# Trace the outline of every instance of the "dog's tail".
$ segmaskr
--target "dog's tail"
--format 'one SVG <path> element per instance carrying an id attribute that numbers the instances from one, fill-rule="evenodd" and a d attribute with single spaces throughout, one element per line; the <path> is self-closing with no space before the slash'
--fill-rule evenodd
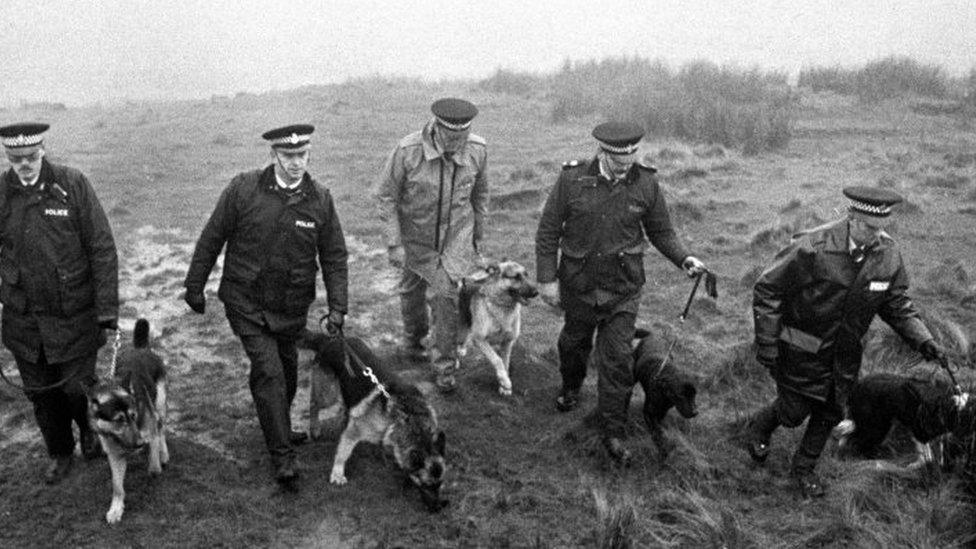
<path id="1" fill-rule="evenodd" d="M 133 339 L 133 344 L 135 348 L 146 348 L 149 344 L 149 322 L 143 318 L 137 320 L 135 325 Z"/>

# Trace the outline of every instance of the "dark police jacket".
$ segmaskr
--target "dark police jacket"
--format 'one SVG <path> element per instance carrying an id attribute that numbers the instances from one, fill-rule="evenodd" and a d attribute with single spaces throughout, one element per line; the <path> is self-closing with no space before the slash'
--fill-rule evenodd
<path id="1" fill-rule="evenodd" d="M 570 163 L 565 165 L 545 204 L 536 236 L 536 257 L 537 279 L 541 284 L 559 280 L 561 293 L 573 296 L 591 305 L 610 306 L 637 295 L 645 281 L 643 258 L 648 239 L 662 253 L 678 267 L 689 255 L 673 230 L 665 198 L 660 188 L 653 168 L 635 164 L 623 182 L 612 185 L 600 175 L 599 160 L 595 158 L 588 163 Z"/>
<path id="2" fill-rule="evenodd" d="M 294 332 L 305 326 L 308 309 L 315 297 L 315 277 L 321 263 L 329 310 L 347 312 L 347 252 L 341 226 L 329 191 L 306 174 L 296 193 L 289 196 L 277 187 L 273 164 L 264 169 L 238 174 L 223 192 L 197 243 L 184 284 L 188 291 L 201 293 L 218 256 L 226 243 L 226 252 L 218 295 L 228 310 L 275 331 Z"/>
<path id="3" fill-rule="evenodd" d="M 43 160 L 38 181 L 31 187 L 25 187 L 11 168 L 0 177 L 0 300 L 3 304 L 2 323 L 2 341 L 12 353 L 36 363 L 42 345 L 47 363 L 61 363 L 96 351 L 100 345 L 98 321 L 118 319 L 118 257 L 109 223 L 90 184 L 80 171 Z"/>
<path id="4" fill-rule="evenodd" d="M 901 256 L 890 237 L 883 235 L 879 245 L 867 254 L 862 263 L 855 263 L 850 253 L 848 221 L 844 219 L 811 230 L 798 236 L 793 243 L 778 254 L 773 264 L 762 273 L 754 288 L 755 342 L 770 356 L 778 356 L 777 365 L 772 373 L 781 387 L 821 400 L 830 399 L 832 387 L 836 398 L 845 398 L 859 371 L 862 352 L 861 340 L 876 313 L 915 348 L 932 337 L 907 294 L 909 282 Z"/>

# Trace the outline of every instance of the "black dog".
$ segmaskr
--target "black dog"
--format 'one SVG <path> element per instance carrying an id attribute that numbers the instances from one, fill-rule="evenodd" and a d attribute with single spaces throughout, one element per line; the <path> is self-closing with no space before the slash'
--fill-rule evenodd
<path id="1" fill-rule="evenodd" d="M 697 391 L 693 378 L 675 366 L 670 358 L 663 364 L 668 349 L 660 339 L 643 329 L 636 329 L 633 349 L 635 379 L 641 386 L 645 395 L 643 414 L 645 421 L 662 460 L 666 458 L 668 453 L 668 446 L 664 437 L 661 424 L 670 409 L 674 407 L 684 417 L 690 419 L 697 415 L 696 397 Z"/>
<path id="2" fill-rule="evenodd" d="M 948 383 L 936 380 L 924 380 L 884 373 L 868 375 L 856 382 L 852 389 L 848 403 L 847 420 L 841 422 L 833 431 L 841 450 L 849 446 L 858 455 L 871 458 L 876 456 L 880 445 L 884 441 L 896 420 L 910 432 L 914 440 L 918 454 L 917 460 L 908 467 L 925 465 L 934 461 L 930 443 L 942 436 L 953 432 L 964 423 L 964 417 L 972 416 L 973 404 L 968 402 L 968 393 L 956 394 Z"/>

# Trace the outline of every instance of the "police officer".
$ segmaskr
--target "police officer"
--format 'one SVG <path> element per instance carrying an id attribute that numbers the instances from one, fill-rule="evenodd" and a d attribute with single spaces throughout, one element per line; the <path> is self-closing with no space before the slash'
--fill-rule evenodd
<path id="1" fill-rule="evenodd" d="M 118 308 L 118 267 L 117 252 L 109 223 L 90 183 L 80 171 L 47 161 L 43 139 L 49 124 L 23 123 L 0 127 L 0 139 L 11 167 L 0 178 L 0 296 L 2 303 L 2 342 L 13 354 L 52 462 L 44 477 L 48 484 L 58 483 L 71 471 L 75 442 L 72 431 L 72 422 L 78 425 L 82 455 L 89 459 L 101 454 L 101 448 L 88 423 L 85 391 L 94 384 L 97 349 L 106 341 L 102 330 L 117 330 Z"/>
<path id="2" fill-rule="evenodd" d="M 755 337 L 758 361 L 768 368 L 777 385 L 777 399 L 751 417 L 747 449 L 753 460 L 762 463 L 768 458 L 770 437 L 777 426 L 797 427 L 809 416 L 808 426 L 792 459 L 791 475 L 804 497 L 823 497 L 825 486 L 814 470 L 832 428 L 842 419 L 842 406 L 858 375 L 862 352 L 861 339 L 876 314 L 929 360 L 940 360 L 945 354 L 922 321 L 908 294 L 908 276 L 894 241 L 884 230 L 892 218 L 892 207 L 903 200 L 896 192 L 872 187 L 847 187 L 842 192 L 850 201 L 847 217 L 800 234 L 761 275 L 754 287 Z"/>
<path id="3" fill-rule="evenodd" d="M 294 445 L 305 441 L 305 433 L 291 432 L 290 409 L 297 387 L 297 340 L 306 324 L 308 311 L 316 295 L 315 276 L 321 264 L 329 308 L 327 329 L 334 333 L 342 326 L 347 308 L 347 252 L 340 222 L 329 191 L 307 173 L 313 125 L 299 124 L 274 129 L 261 136 L 271 144 L 271 164 L 265 168 L 238 174 L 224 190 L 197 243 L 184 284 L 186 302 L 197 314 L 205 311 L 204 286 L 218 256 L 226 243 L 224 266 L 218 294 L 233 332 L 239 337 L 251 363 L 249 385 L 277 481 L 287 490 L 298 489 Z"/>
<path id="4" fill-rule="evenodd" d="M 421 131 L 408 135 L 397 144 L 385 165 L 376 195 L 381 205 L 380 217 L 386 227 L 386 239 L 390 264 L 402 271 L 399 288 L 406 351 L 413 359 L 428 360 L 428 355 L 422 339 L 429 334 L 431 316 L 433 323 L 433 362 L 436 386 L 445 393 L 456 388 L 458 313 L 457 286 L 461 278 L 482 262 L 479 251 L 484 235 L 489 195 L 487 176 L 487 153 L 485 140 L 470 131 L 472 121 L 479 111 L 471 102 L 456 98 L 443 98 L 431 105 L 432 117 Z"/>
<path id="5" fill-rule="evenodd" d="M 557 344 L 563 388 L 556 399 L 556 408 L 564 412 L 576 409 L 591 350 L 598 373 L 598 400 L 596 412 L 604 427 L 603 442 L 612 458 L 625 463 L 631 455 L 623 444 L 627 419 L 627 406 L 634 381 L 630 344 L 633 337 L 641 290 L 645 281 L 643 258 L 648 239 L 664 256 L 692 276 L 705 271 L 703 263 L 688 253 L 672 228 L 668 209 L 653 168 L 638 161 L 639 144 L 645 133 L 641 127 L 633 123 L 607 122 L 597 126 L 592 133 L 599 146 L 596 156 L 590 161 L 566 163 L 546 202 L 536 236 L 537 272 L 540 294 L 545 302 L 564 309 L 565 319 Z"/>

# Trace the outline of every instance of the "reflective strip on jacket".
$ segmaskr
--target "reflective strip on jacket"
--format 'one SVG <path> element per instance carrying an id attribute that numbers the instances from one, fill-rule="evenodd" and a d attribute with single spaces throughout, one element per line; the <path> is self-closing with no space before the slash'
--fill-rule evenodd
<path id="1" fill-rule="evenodd" d="M 221 250 L 226 246 L 222 277 L 218 295 L 228 308 L 258 325 L 268 325 L 272 331 L 295 331 L 305 326 L 308 309 L 315 297 L 315 277 L 320 263 L 330 309 L 346 313 L 348 294 L 347 252 L 340 223 L 329 191 L 306 174 L 296 193 L 289 195 L 278 188 L 274 174 L 274 164 L 264 169 L 241 173 L 225 188 L 198 240 L 184 284 L 189 290 L 201 292 Z"/>
<path id="2" fill-rule="evenodd" d="M 547 198 L 536 234 L 536 259 L 537 279 L 541 284 L 559 280 L 561 292 L 568 292 L 592 305 L 604 305 L 638 293 L 645 282 L 643 256 L 649 242 L 678 267 L 689 255 L 673 229 L 665 197 L 659 186 L 654 169 L 635 164 L 623 182 L 612 184 L 599 175 L 599 160 L 595 157 L 591 162 L 565 168 Z"/>
<path id="3" fill-rule="evenodd" d="M 838 398 L 843 398 L 858 375 L 862 351 L 861 340 L 876 314 L 915 348 L 932 337 L 907 294 L 909 282 L 902 258 L 890 237 L 883 235 L 878 246 L 869 252 L 861 264 L 856 264 L 850 254 L 848 220 L 844 219 L 811 230 L 797 237 L 792 244 L 778 254 L 773 264 L 762 273 L 754 288 L 755 341 L 758 346 L 766 348 L 767 356 L 778 356 L 778 363 L 773 373 L 780 386 L 817 399 L 829 399 L 833 388 Z"/>
<path id="4" fill-rule="evenodd" d="M 446 159 L 434 144 L 432 134 L 434 123 L 431 119 L 421 131 L 408 135 L 400 141 L 387 160 L 376 193 L 380 206 L 380 219 L 385 229 L 386 245 L 391 246 L 400 245 L 404 247 L 406 266 L 431 283 L 439 262 L 455 281 L 469 274 L 475 266 L 474 245 L 483 239 L 489 200 L 489 188 L 487 178 L 487 152 L 485 139 L 470 133 L 466 143 L 450 160 Z M 440 219 L 440 235 L 436 233 Z"/>
<path id="5" fill-rule="evenodd" d="M 0 300 L 3 304 L 2 337 L 4 345 L 15 354 L 35 363 L 42 345 L 48 363 L 61 363 L 98 350 L 99 342 L 98 321 L 118 319 L 118 257 L 109 222 L 90 184 L 79 170 L 43 161 L 38 181 L 31 187 L 25 187 L 13 170 L 7 170 L 0 180 L 0 293 Z"/>

